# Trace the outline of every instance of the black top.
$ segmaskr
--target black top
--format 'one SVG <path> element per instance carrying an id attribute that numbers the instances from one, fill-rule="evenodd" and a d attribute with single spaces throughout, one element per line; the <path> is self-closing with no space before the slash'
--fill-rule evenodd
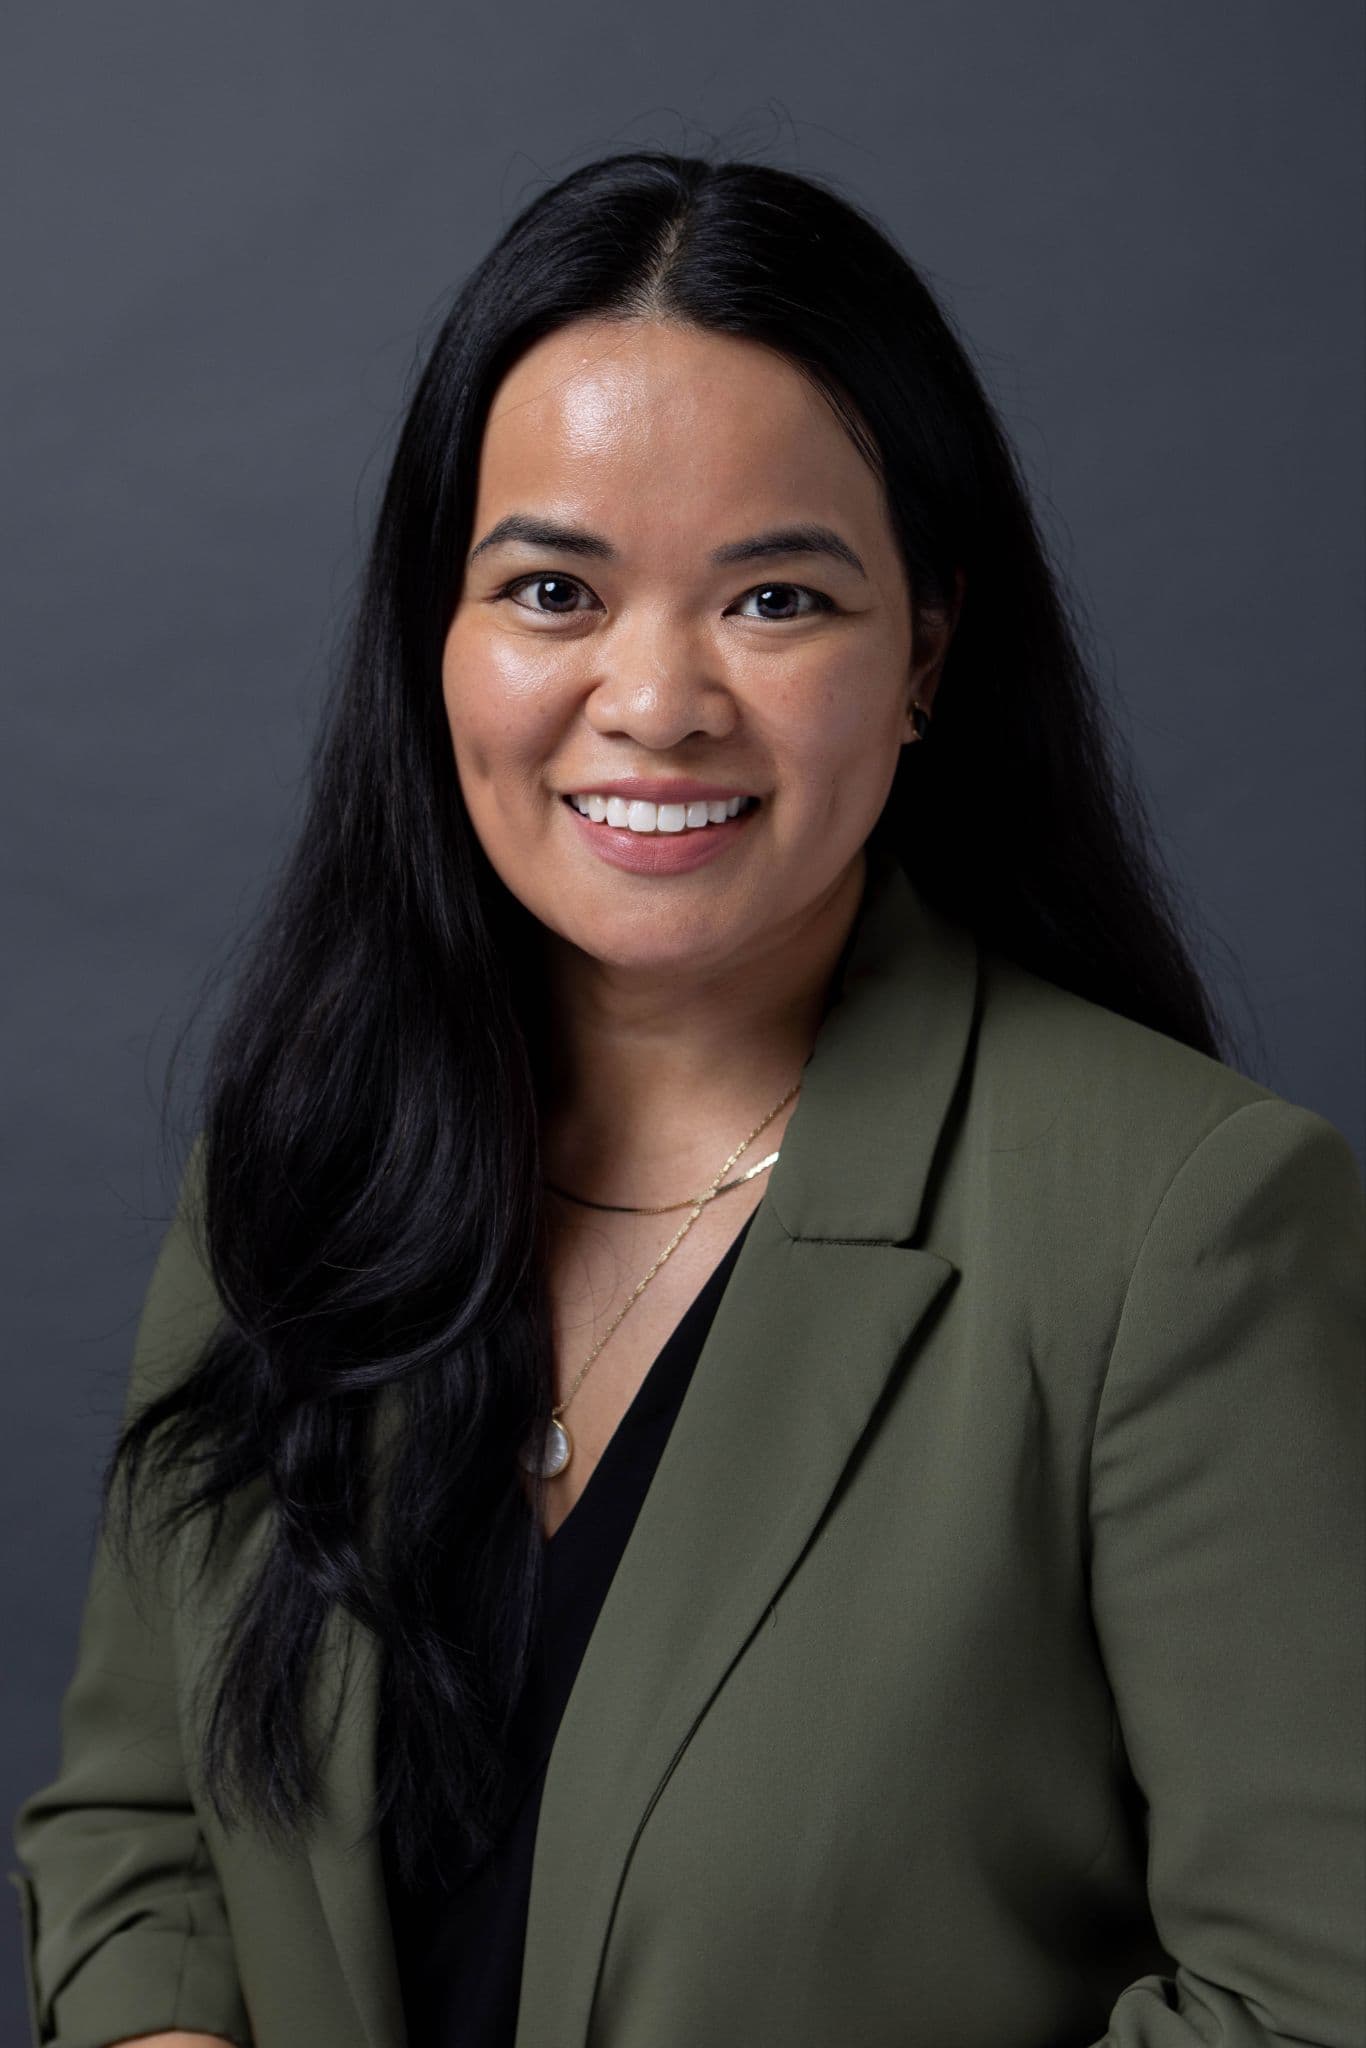
<path id="1" fill-rule="evenodd" d="M 533 1854 L 545 1770 L 563 1711 L 589 1639 L 749 1226 L 751 1213 L 651 1365 L 570 1513 L 546 1542 L 543 1620 L 528 1687 L 514 1717 L 509 1739 L 509 1766 L 497 1838 L 491 1851 L 458 1874 L 447 1869 L 448 1889 L 415 1896 L 398 1891 L 386 1856 L 390 1910 L 411 2044 L 421 2048 L 513 2048 Z"/>

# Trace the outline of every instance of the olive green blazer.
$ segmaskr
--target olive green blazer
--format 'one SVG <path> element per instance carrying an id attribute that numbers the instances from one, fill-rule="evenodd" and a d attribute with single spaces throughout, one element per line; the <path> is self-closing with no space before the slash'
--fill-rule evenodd
<path id="1" fill-rule="evenodd" d="M 1358 2048 L 1366 2033 L 1365 1195 L 1355 1154 L 1336 1126 L 1201 1054 L 1021 971 L 931 909 L 899 869 L 874 856 L 843 988 L 824 1020 L 795 1113 L 588 1647 L 549 1764 L 537 1834 L 516 2048 L 1190 2048 L 1294 2041 Z M 190 1593 L 174 1560 L 130 1587 L 97 1550 L 54 1781 L 25 1800 L 15 1827 L 34 2042 L 84 2048 L 154 2028 L 204 2029 L 264 2048 L 402 2048 L 405 2036 L 373 1819 L 376 1646 L 355 1623 L 335 1627 L 309 1709 L 328 1736 L 325 1811 L 294 1852 L 218 1828 L 196 1784 L 195 1677 L 268 1525 L 266 1501 L 246 1489 L 221 1570 Z M 135 1345 L 130 1400 L 182 1364 L 217 1312 L 187 1230 L 197 1152 L 155 1271 Z"/>

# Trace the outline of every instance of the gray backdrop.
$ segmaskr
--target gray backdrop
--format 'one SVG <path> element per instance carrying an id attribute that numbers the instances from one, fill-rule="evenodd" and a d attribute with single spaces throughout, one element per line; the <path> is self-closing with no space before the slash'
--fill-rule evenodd
<path id="1" fill-rule="evenodd" d="M 0 114 L 6 172 L 4 378 L 12 436 L 4 583 L 5 1123 L 4 1613 L 0 1809 L 51 1777 L 104 1456 L 170 1191 L 157 1139 L 158 1099 L 173 1035 L 286 843 L 316 703 L 411 368 L 451 286 L 524 200 L 576 163 L 614 147 L 709 142 L 837 179 L 922 264 L 973 342 L 1080 596 L 1215 989 L 1259 1042 L 1246 1070 L 1363 1142 L 1362 254 L 1363 13 L 1357 0 L 901 0 L 562 8 L 87 2 L 7 9 Z M 22 2037 L 16 1894 L 6 1885 L 0 1917 L 0 2039 Z"/>

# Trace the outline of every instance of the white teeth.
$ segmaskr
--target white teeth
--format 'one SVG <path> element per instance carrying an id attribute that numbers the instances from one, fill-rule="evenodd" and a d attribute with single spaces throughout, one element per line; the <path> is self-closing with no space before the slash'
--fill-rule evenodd
<path id="1" fill-rule="evenodd" d="M 741 796 L 728 799 L 658 804 L 595 794 L 573 795 L 568 799 L 580 813 L 593 821 L 644 833 L 675 833 L 723 822 L 757 799 Z"/>

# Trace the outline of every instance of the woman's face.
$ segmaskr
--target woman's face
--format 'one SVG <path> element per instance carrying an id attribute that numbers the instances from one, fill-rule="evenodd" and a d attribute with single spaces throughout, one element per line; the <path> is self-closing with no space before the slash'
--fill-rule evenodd
<path id="1" fill-rule="evenodd" d="M 928 704 L 933 676 L 913 669 L 909 593 L 878 483 L 824 399 L 783 356 L 757 343 L 655 322 L 613 323 L 582 320 L 540 341 L 514 366 L 495 395 L 482 443 L 470 556 L 443 654 L 443 691 L 461 790 L 480 843 L 504 884 L 544 926 L 600 962 L 641 970 L 725 971 L 787 940 L 846 879 L 887 798 L 916 690 Z M 567 796 L 588 796 L 640 778 L 701 787 L 622 792 L 601 821 L 577 814 Z M 728 794 L 758 798 L 733 822 L 711 822 Z M 497 535 L 514 518 L 542 532 Z"/>

